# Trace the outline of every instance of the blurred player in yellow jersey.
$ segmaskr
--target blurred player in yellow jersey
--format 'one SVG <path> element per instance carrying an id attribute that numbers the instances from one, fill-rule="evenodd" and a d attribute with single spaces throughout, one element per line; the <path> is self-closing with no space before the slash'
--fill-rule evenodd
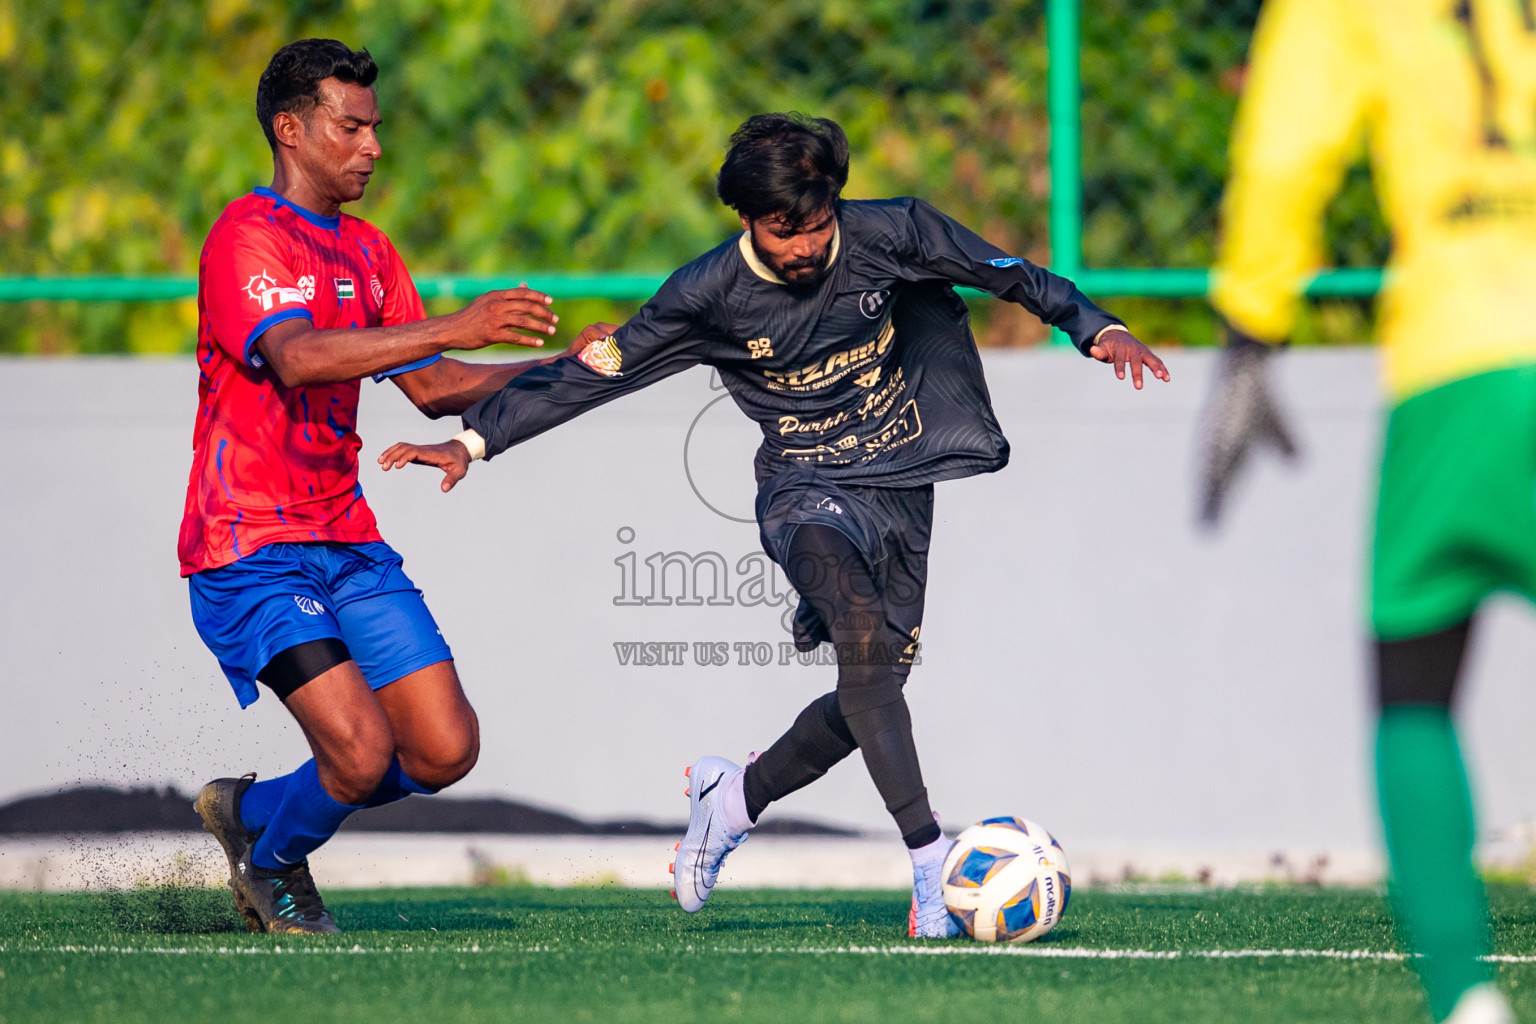
<path id="1" fill-rule="evenodd" d="M 1269 0 L 1262 11 L 1236 128 L 1213 301 L 1229 326 L 1230 344 L 1208 421 L 1207 514 L 1213 519 L 1229 477 L 1247 446 L 1267 440 L 1289 447 L 1263 383 L 1267 353 L 1293 330 L 1300 283 L 1320 262 L 1323 211 L 1363 140 L 1395 242 L 1388 282 L 1380 301 L 1379 328 L 1389 409 L 1376 518 L 1370 600 L 1380 712 L 1376 748 L 1378 784 L 1398 925 L 1422 958 L 1416 961 L 1435 1019 L 1461 1023 L 1514 1021 L 1509 1005 L 1491 982 L 1486 896 L 1473 866 L 1473 806 L 1450 711 L 1471 623 L 1482 600 L 1496 590 L 1536 593 L 1536 0 Z"/>

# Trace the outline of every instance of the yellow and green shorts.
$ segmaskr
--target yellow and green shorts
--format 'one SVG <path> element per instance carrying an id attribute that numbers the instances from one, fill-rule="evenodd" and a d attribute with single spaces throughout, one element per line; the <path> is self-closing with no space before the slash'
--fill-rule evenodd
<path id="1" fill-rule="evenodd" d="M 1536 600 L 1536 366 L 1525 366 L 1467 377 L 1406 399 L 1391 411 L 1385 437 L 1371 572 L 1371 620 L 1378 639 L 1404 639 L 1444 629 L 1469 618 L 1483 599 L 1495 591 L 1514 591 Z"/>

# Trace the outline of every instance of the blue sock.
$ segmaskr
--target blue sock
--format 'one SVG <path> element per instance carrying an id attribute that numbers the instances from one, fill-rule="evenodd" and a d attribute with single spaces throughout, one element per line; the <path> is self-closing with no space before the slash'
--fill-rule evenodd
<path id="1" fill-rule="evenodd" d="M 241 818 L 246 827 L 254 832 L 259 832 L 268 825 L 275 814 L 290 781 L 297 772 L 269 779 L 257 781 L 247 788 L 240 801 Z M 421 785 L 404 773 L 396 757 L 373 795 L 363 806 L 376 807 L 395 802 L 412 794 L 431 795 L 437 792 Z"/>
<path id="2" fill-rule="evenodd" d="M 296 771 L 289 774 L 255 782 L 247 788 L 240 801 L 241 818 L 246 827 L 254 832 L 260 832 L 268 826 L 280 806 L 289 784 L 300 772 Z M 363 806 L 376 807 L 395 802 L 413 794 L 431 795 L 438 791 L 420 785 L 403 771 L 398 759 L 394 759 L 375 793 Z M 301 770 L 318 768 L 311 759 Z"/>
<path id="3" fill-rule="evenodd" d="M 252 851 L 252 864 L 268 870 L 280 870 L 302 861 L 334 834 L 344 820 L 364 805 L 349 805 L 337 801 L 326 792 L 320 782 L 316 763 L 311 759 L 290 775 L 278 806 Z"/>
<path id="4" fill-rule="evenodd" d="M 289 783 L 296 772 L 274 778 L 253 782 L 240 798 L 240 816 L 245 827 L 254 832 L 259 832 L 268 825 L 278 808 Z"/>
<path id="5" fill-rule="evenodd" d="M 403 770 L 397 757 L 392 762 L 379 786 L 364 806 L 372 808 L 395 802 L 413 794 L 424 795 L 431 795 L 438 791 L 426 788 L 409 777 Z"/>
<path id="6" fill-rule="evenodd" d="M 295 772 L 269 779 L 257 781 L 247 788 L 240 801 L 241 820 L 249 830 L 258 832 L 267 827 L 280 805 L 289 783 L 299 772 Z M 376 807 L 395 802 L 410 795 L 431 795 L 437 792 L 418 783 L 404 772 L 398 760 L 394 759 L 376 791 L 363 806 Z M 305 767 L 315 766 L 312 759 Z"/>

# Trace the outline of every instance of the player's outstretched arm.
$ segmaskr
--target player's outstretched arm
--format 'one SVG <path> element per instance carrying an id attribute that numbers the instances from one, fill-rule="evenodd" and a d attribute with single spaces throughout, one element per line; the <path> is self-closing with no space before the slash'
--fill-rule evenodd
<path id="1" fill-rule="evenodd" d="M 419 445 L 403 442 L 393 445 L 380 455 L 377 461 L 385 471 L 402 468 L 413 463 L 437 467 L 445 472 L 440 488 L 447 493 L 467 474 L 470 463 L 486 455 L 484 440 L 471 430 L 443 443 L 428 445 Z M 590 344 L 612 336 L 619 326 L 606 323 L 597 323 L 584 328 L 569 350 L 559 356 L 537 361 L 529 361 L 509 367 L 486 367 L 490 372 L 475 387 L 483 387 L 506 371 L 511 373 L 493 390 L 497 390 L 526 370 L 551 364 L 556 360 L 578 354 Z M 469 395 L 461 393 L 451 397 L 445 404 L 463 401 Z M 443 360 L 438 364 L 402 376 L 414 376 L 451 360 Z M 428 385 L 418 385 L 417 392 L 424 395 Z M 412 394 L 411 387 L 401 385 L 407 394 Z"/>
<path id="2" fill-rule="evenodd" d="M 1092 358 L 1114 365 L 1117 378 L 1123 381 L 1129 368 L 1134 387 L 1139 390 L 1143 387 L 1144 370 L 1163 382 L 1171 382 L 1171 376 L 1162 360 L 1127 330 L 1118 328 L 1105 329 L 1090 347 L 1088 353 Z"/>
<path id="3" fill-rule="evenodd" d="M 420 445 L 401 442 L 393 445 L 378 457 L 378 461 L 385 471 L 402 468 L 413 463 L 436 467 L 443 470 L 444 476 L 440 486 L 445 494 L 466 476 L 472 460 L 471 453 L 465 444 L 456 438 L 440 444 Z"/>
<path id="4" fill-rule="evenodd" d="M 524 360 L 513 363 L 483 363 L 444 358 L 419 369 L 394 375 L 391 379 L 419 410 L 432 419 L 463 413 L 478 402 L 501 389 L 518 376 L 536 367 L 546 366 L 557 359 L 578 355 L 586 346 L 618 329 L 612 324 L 600 324 L 587 327 L 567 350 L 549 358 L 538 360 Z"/>
<path id="5" fill-rule="evenodd" d="M 352 380 L 381 373 L 455 349 L 472 350 L 503 343 L 542 347 L 547 336 L 554 333 L 558 318 L 551 310 L 552 297 L 525 287 L 486 293 L 455 313 L 382 327 L 349 329 L 316 329 L 308 319 L 288 319 L 269 328 L 255 344 L 285 387 L 311 386 Z"/>
<path id="6" fill-rule="evenodd" d="M 588 411 L 704 362 L 707 341 L 715 334 L 707 306 L 700 303 L 707 290 L 693 285 L 701 272 L 697 261 L 674 273 L 632 319 L 622 326 L 594 324 L 580 332 L 574 357 L 563 356 L 529 367 L 464 412 L 463 430 L 456 438 L 473 459 L 490 459 L 520 443 Z M 417 461 L 429 461 L 444 456 L 438 446 L 397 446 L 379 460 L 391 468 Z"/>
<path id="7" fill-rule="evenodd" d="M 1022 257 L 1011 256 L 924 201 L 907 200 L 907 245 L 901 270 L 909 279 L 938 279 L 982 289 L 1001 299 L 1017 303 L 1046 323 L 1064 331 L 1082 354 L 1115 365 L 1117 377 L 1124 380 L 1128 366 L 1136 389 L 1143 387 L 1145 369 L 1164 382 L 1172 380 L 1163 362 L 1128 331 L 1123 322 L 1096 306 L 1069 279 L 1056 275 Z"/>

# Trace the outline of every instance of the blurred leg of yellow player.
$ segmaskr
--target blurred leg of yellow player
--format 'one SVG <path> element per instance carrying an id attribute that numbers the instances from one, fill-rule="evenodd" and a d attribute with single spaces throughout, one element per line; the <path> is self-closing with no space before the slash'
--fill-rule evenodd
<path id="1" fill-rule="evenodd" d="M 1472 799 L 1450 711 L 1473 615 L 1484 597 L 1501 589 L 1536 595 L 1536 365 L 1469 376 L 1412 397 L 1392 409 L 1386 433 L 1373 555 L 1371 617 L 1377 641 L 1377 677 L 1380 706 L 1376 758 L 1380 805 L 1392 870 L 1394 908 L 1409 945 L 1423 955 L 1418 964 L 1436 1019 L 1447 1018 L 1465 992 L 1493 977 L 1481 956 L 1490 951 L 1486 898 L 1472 860 L 1475 836 Z"/>

